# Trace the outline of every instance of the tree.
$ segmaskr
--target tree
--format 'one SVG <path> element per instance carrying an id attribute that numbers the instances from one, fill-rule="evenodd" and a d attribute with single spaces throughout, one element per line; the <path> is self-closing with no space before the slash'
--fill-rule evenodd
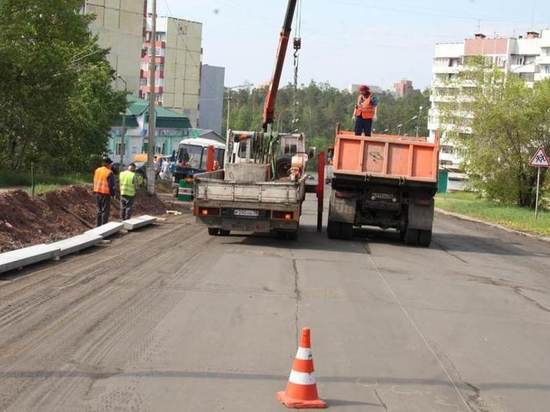
<path id="1" fill-rule="evenodd" d="M 442 109 L 442 117 L 447 125 L 445 132 L 459 147 L 464 155 L 464 167 L 474 188 L 485 194 L 490 198 L 508 203 L 515 203 L 521 206 L 534 206 L 534 190 L 536 170 L 528 165 L 530 157 L 540 145 L 550 148 L 550 80 L 535 83 L 533 87 L 528 87 L 522 79 L 513 74 L 507 74 L 483 58 L 476 58 L 471 61 L 469 66 L 459 78 L 456 84 L 468 84 L 468 93 L 459 96 Z M 463 133 L 469 130 L 472 134 Z"/>
<path id="2" fill-rule="evenodd" d="M 290 84 L 279 90 L 275 115 L 275 128 L 284 131 L 300 130 L 306 134 L 311 145 L 323 150 L 332 145 L 334 141 L 336 124 L 340 123 L 343 129 L 351 130 L 354 126 L 351 119 L 356 100 L 356 95 L 345 90 L 340 90 L 325 83 L 312 82 L 298 89 L 297 96 L 297 106 L 294 108 L 294 87 Z M 378 94 L 380 102 L 377 120 L 374 125 L 375 131 L 398 134 L 398 125 L 402 124 L 401 130 L 402 134 L 415 135 L 417 123 L 420 127 L 420 135 L 427 136 L 427 114 L 430 104 L 428 92 L 413 91 L 400 99 L 394 98 L 392 94 L 385 92 Z M 262 123 L 261 116 L 267 88 L 232 91 L 231 112 L 230 124 L 232 129 L 260 130 Z M 412 118 L 419 115 L 419 106 L 423 107 L 419 121 Z"/>
<path id="3" fill-rule="evenodd" d="M 91 156 L 100 154 L 105 148 L 108 130 L 118 113 L 125 108 L 125 94 L 112 90 L 113 72 L 106 58 L 108 51 L 100 48 L 95 37 L 87 30 L 92 17 L 81 14 L 81 0 L 3 0 L 0 4 L 0 65 L 2 98 L 0 102 L 0 166 L 16 169 L 28 168 L 30 161 L 36 162 L 42 171 L 54 173 L 84 169 Z"/>

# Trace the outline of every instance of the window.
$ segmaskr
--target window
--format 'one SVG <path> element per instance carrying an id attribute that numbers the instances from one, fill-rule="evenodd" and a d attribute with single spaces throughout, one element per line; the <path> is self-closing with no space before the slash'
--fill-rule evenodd
<path id="1" fill-rule="evenodd" d="M 534 73 L 520 73 L 520 78 L 525 81 L 528 82 L 534 82 Z"/>
<path id="2" fill-rule="evenodd" d="M 178 163 L 181 163 L 183 167 L 197 169 L 201 169 L 201 166 L 203 154 L 203 147 L 194 145 L 184 144 L 179 147 L 178 153 Z"/>
<path id="3" fill-rule="evenodd" d="M 244 142 L 240 142 L 238 154 L 239 159 L 240 158 L 246 158 L 247 148 L 247 143 L 245 140 Z"/>
<path id="4" fill-rule="evenodd" d="M 117 143 L 115 146 L 115 155 L 119 155 L 124 154 L 122 150 L 122 143 Z"/>

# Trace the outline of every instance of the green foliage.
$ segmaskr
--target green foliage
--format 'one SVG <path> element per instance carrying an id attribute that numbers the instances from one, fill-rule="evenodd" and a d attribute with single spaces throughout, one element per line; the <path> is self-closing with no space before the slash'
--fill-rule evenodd
<path id="1" fill-rule="evenodd" d="M 523 206 L 534 206 L 535 196 L 536 169 L 528 165 L 530 158 L 539 146 L 550 147 L 550 80 L 535 83 L 534 87 L 530 88 L 518 76 L 511 74 L 505 76 L 503 72 L 483 60 L 477 59 L 465 72 L 469 81 L 470 99 L 457 99 L 452 107 L 442 108 L 444 123 L 448 124 L 445 132 L 460 147 L 464 157 L 464 167 L 470 178 L 470 184 L 490 198 L 506 203 L 513 203 Z M 463 133 L 465 128 L 471 128 L 473 135 Z M 472 115 L 468 119 L 462 115 L 468 112 Z"/>
<path id="2" fill-rule="evenodd" d="M 86 170 L 91 159 L 104 151 L 107 139 L 107 132 L 116 116 L 125 106 L 125 95 L 112 90 L 113 72 L 106 59 L 108 51 L 100 48 L 87 28 L 91 18 L 80 13 L 82 1 L 78 0 L 3 0 L 0 4 L 0 82 L 2 97 L 0 104 L 0 169 L 27 170 L 32 160 L 41 172 L 56 173 L 78 170 Z"/>
<path id="3" fill-rule="evenodd" d="M 508 205 L 482 198 L 477 194 L 469 192 L 454 192 L 446 194 L 438 194 L 436 197 L 436 206 L 440 208 L 448 211 L 465 215 L 486 221 L 503 225 L 509 228 L 550 236 L 550 211 L 543 211 L 539 214 L 539 218 L 535 219 L 533 210 L 532 209 Z"/>
<path id="4" fill-rule="evenodd" d="M 297 130 L 305 133 L 308 138 L 309 146 L 315 146 L 320 150 L 324 150 L 333 144 L 336 125 L 340 122 L 342 129 L 353 129 L 352 116 L 356 101 L 357 95 L 331 87 L 329 84 L 312 82 L 308 85 L 298 89 L 297 96 L 296 116 L 298 121 L 293 124 L 294 114 L 294 89 L 292 85 L 288 85 L 280 90 L 278 95 L 274 128 L 279 131 L 292 131 Z M 391 94 L 385 92 L 377 95 L 380 101 L 377 120 L 373 126 L 376 131 L 382 133 L 398 133 L 398 124 L 402 124 L 401 134 L 416 135 L 417 119 L 411 119 L 419 114 L 419 107 L 424 106 L 418 123 L 421 135 L 427 135 L 427 114 L 429 106 L 429 92 L 412 91 L 403 98 L 396 98 Z M 231 91 L 231 112 L 230 127 L 235 130 L 260 130 L 262 126 L 262 113 L 266 89 L 243 89 L 236 91 Z"/>

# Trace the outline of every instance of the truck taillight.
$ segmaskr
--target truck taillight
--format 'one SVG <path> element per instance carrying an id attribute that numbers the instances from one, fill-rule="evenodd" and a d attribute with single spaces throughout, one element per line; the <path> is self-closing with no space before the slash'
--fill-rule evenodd
<path id="1" fill-rule="evenodd" d="M 219 216 L 221 213 L 221 209 L 217 208 L 199 208 L 198 213 L 199 216 Z"/>
<path id="2" fill-rule="evenodd" d="M 272 214 L 272 218 L 275 219 L 281 220 L 285 220 L 290 221 L 288 220 L 293 220 L 294 215 L 293 212 L 283 211 L 273 211 Z"/>

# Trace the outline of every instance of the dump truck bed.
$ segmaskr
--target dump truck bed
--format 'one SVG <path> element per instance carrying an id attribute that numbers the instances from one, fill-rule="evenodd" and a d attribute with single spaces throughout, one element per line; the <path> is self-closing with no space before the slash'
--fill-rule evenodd
<path id="1" fill-rule="evenodd" d="M 339 132 L 336 137 L 333 166 L 333 175 L 348 175 L 360 177 L 373 177 L 431 183 L 436 183 L 439 159 L 439 141 L 432 143 L 420 138 L 387 135 L 357 136 L 350 132 Z"/>

